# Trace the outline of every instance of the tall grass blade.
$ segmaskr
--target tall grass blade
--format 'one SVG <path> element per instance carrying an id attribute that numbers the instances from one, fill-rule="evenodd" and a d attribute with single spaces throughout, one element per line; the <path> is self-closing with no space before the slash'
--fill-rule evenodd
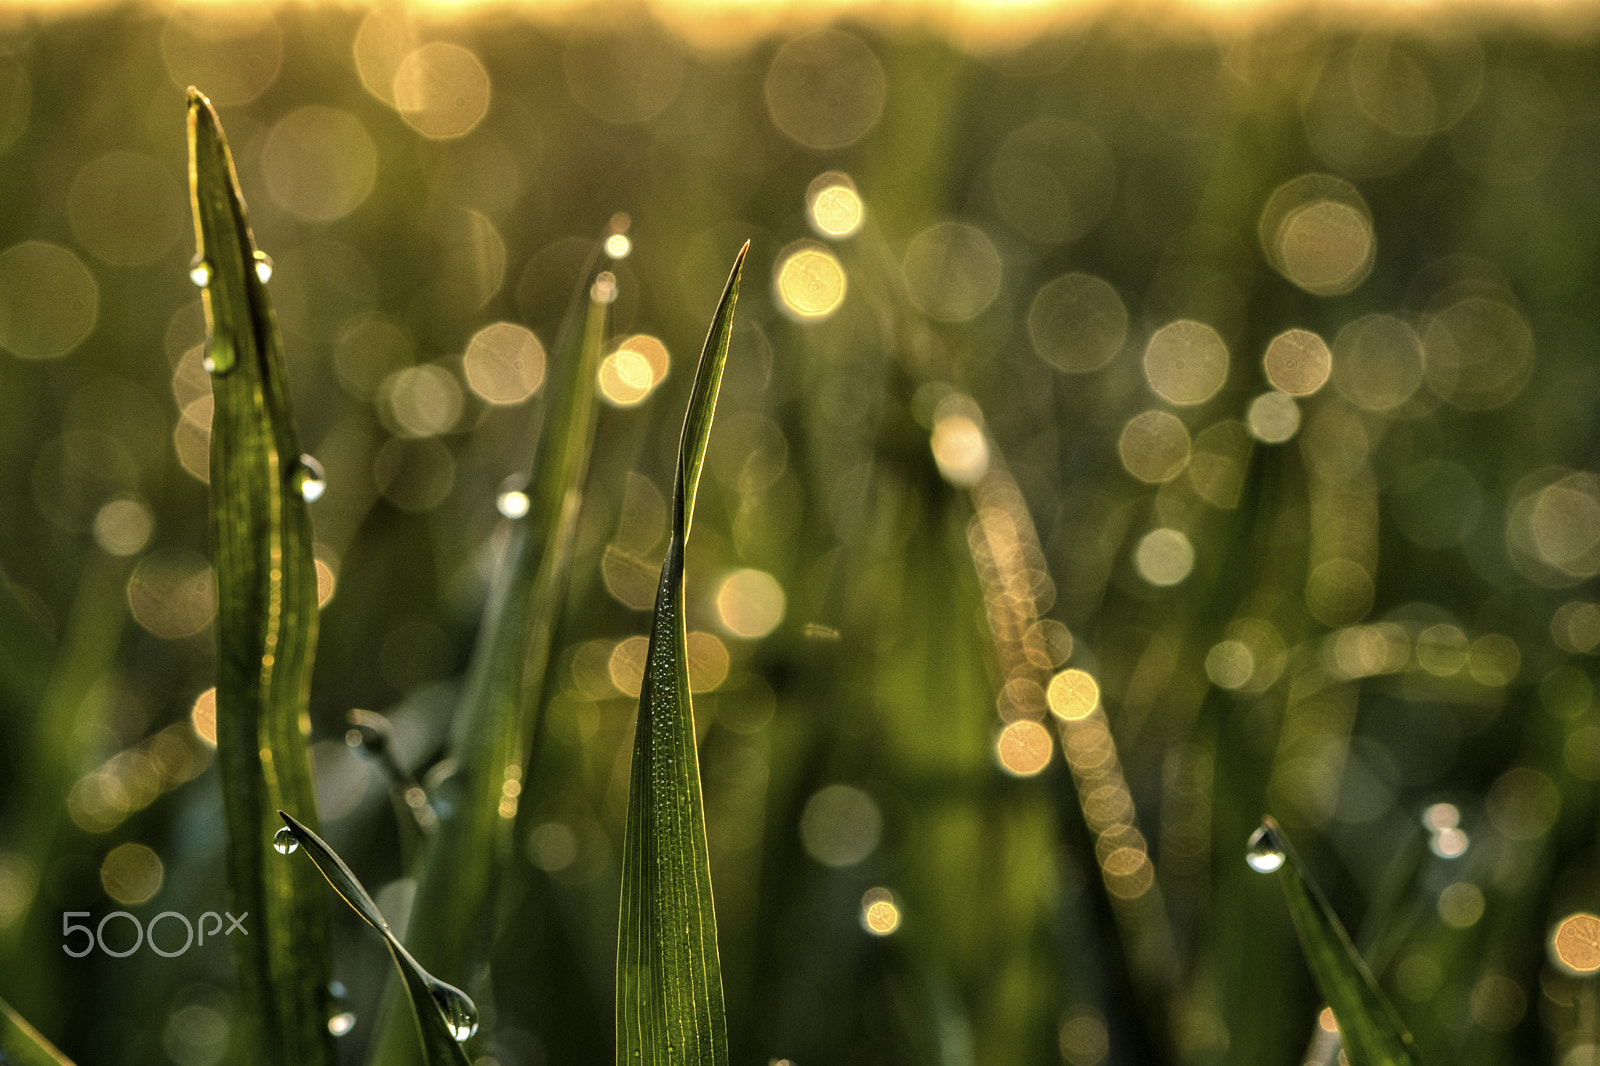
<path id="1" fill-rule="evenodd" d="M 727 1030 L 687 665 L 686 630 L 682 600 L 684 552 L 716 401 L 726 360 L 747 242 L 738 254 L 713 319 L 694 380 L 681 439 L 674 495 L 672 532 L 657 592 L 636 727 L 625 838 L 617 974 L 617 1063 L 621 1066 L 653 1066 L 670 1063 L 727 1066 Z"/>
<path id="2" fill-rule="evenodd" d="M 469 972 L 486 950 L 494 897 L 533 730 L 537 696 L 545 674 L 553 634 L 563 605 L 597 416 L 596 374 L 604 347 L 615 283 L 608 275 L 597 279 L 591 262 L 559 337 L 553 362 L 557 370 L 528 482 L 528 511 L 514 522 L 511 542 L 488 604 L 485 623 L 469 669 L 467 692 L 449 753 L 459 768 L 437 791 L 438 829 L 427 844 L 407 938 L 410 948 L 431 965 L 450 972 Z M 378 1063 L 411 1062 L 410 1045 L 400 1040 L 391 989 Z"/>
<path id="3" fill-rule="evenodd" d="M 0 1062 L 16 1066 L 73 1066 L 72 1062 L 13 1010 L 4 1000 L 0 1000 Z"/>
<path id="4" fill-rule="evenodd" d="M 1272 818 L 1267 818 L 1248 844 L 1251 866 L 1266 873 L 1275 871 L 1285 891 L 1289 910 L 1312 973 L 1335 1018 L 1351 1066 L 1420 1066 L 1411 1035 L 1381 990 L 1321 891 Z"/>
<path id="5" fill-rule="evenodd" d="M 285 812 L 279 811 L 290 839 L 278 838 L 289 852 L 302 845 L 318 871 L 355 912 L 382 935 L 407 989 L 428 1066 L 465 1066 L 469 1062 L 461 1043 L 477 1031 L 477 1011 L 470 998 L 457 988 L 435 978 L 417 962 L 396 937 L 370 895 L 346 864 L 319 836 Z"/>
<path id="6" fill-rule="evenodd" d="M 199 253 L 194 280 L 202 281 L 214 402 L 210 463 L 212 548 L 217 594 L 217 730 L 219 769 L 228 831 L 227 862 L 233 909 L 250 914 L 250 936 L 235 939 L 246 1001 L 255 1015 L 254 1045 L 267 1062 L 304 1066 L 335 1061 L 329 1017 L 327 911 L 311 871 L 271 861 L 267 845 L 277 827 L 274 811 L 286 807 L 312 813 L 315 803 L 307 750 L 309 682 L 318 611 L 310 524 L 301 490 L 311 471 L 303 462 L 291 418 L 280 339 L 225 135 L 207 98 L 191 87 L 188 100 L 191 195 Z"/>

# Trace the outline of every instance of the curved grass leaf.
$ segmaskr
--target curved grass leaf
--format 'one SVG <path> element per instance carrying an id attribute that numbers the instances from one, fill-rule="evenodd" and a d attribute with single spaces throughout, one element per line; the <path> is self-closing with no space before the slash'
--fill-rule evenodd
<path id="1" fill-rule="evenodd" d="M 553 635 L 564 601 L 597 415 L 596 374 L 605 342 L 614 279 L 597 279 L 592 259 L 564 323 L 552 362 L 557 370 L 528 481 L 529 508 L 514 524 L 506 559 L 490 596 L 485 623 L 469 669 L 467 691 L 449 754 L 459 768 L 438 790 L 439 825 L 426 846 L 407 935 L 408 946 L 431 965 L 452 972 L 469 972 L 486 947 L 494 897 L 532 733 L 537 696 L 543 681 Z M 392 1064 L 412 1061 L 410 1044 L 402 1041 L 391 990 L 377 1062 Z"/>
<path id="2" fill-rule="evenodd" d="M 747 242 L 737 255 L 699 361 L 683 429 L 675 484 L 672 534 L 658 586 L 636 726 L 625 837 L 617 973 L 617 1063 L 621 1066 L 664 1066 L 668 1063 L 727 1066 L 727 1030 L 687 665 L 686 632 L 682 600 L 684 550 L 719 387 L 726 361 Z"/>
<path id="3" fill-rule="evenodd" d="M 1284 860 L 1277 871 L 1301 945 L 1315 979 L 1338 1024 L 1346 1055 L 1353 1066 L 1420 1066 L 1411 1035 L 1381 990 L 1321 891 L 1272 818 L 1267 818 L 1251 842 L 1252 854 L 1280 853 Z"/>
<path id="4" fill-rule="evenodd" d="M 72 1066 L 71 1060 L 66 1057 L 4 1001 L 0 999 L 0 1062 L 16 1066 Z"/>
<path id="5" fill-rule="evenodd" d="M 206 353 L 215 397 L 210 462 L 212 551 L 217 593 L 217 731 L 219 768 L 228 832 L 227 863 L 233 907 L 250 915 L 251 936 L 235 940 L 246 1000 L 255 1013 L 254 1045 L 266 1061 L 296 1066 L 334 1062 L 334 1047 L 326 1023 L 329 1014 L 327 912 L 311 872 L 268 860 L 266 844 L 277 827 L 273 812 L 285 806 L 311 813 L 316 808 L 307 752 L 309 679 L 318 618 L 311 530 L 300 486 L 307 476 L 291 419 L 281 343 L 266 285 L 258 274 L 256 250 L 226 139 L 208 99 L 191 87 L 188 98 L 191 193 L 208 334 Z"/>
<path id="6" fill-rule="evenodd" d="M 381 934 L 404 981 L 428 1066 L 467 1066 L 469 1060 L 455 1034 L 463 1033 L 462 1040 L 477 1030 L 476 1009 L 469 997 L 458 989 L 435 978 L 420 965 L 395 936 L 370 895 L 351 870 L 319 836 L 284 811 L 278 812 L 295 840 L 306 852 L 326 880 L 356 913 Z"/>

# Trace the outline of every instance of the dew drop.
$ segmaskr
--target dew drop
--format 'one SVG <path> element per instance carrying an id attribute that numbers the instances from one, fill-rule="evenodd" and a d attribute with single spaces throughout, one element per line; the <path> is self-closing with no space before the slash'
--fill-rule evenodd
<path id="1" fill-rule="evenodd" d="M 211 265 L 203 256 L 197 254 L 191 261 L 188 272 L 190 280 L 197 286 L 203 288 L 207 286 L 212 278 L 213 273 Z"/>
<path id="2" fill-rule="evenodd" d="M 499 487 L 496 500 L 497 509 L 505 518 L 516 519 L 524 517 L 530 509 L 530 500 L 525 491 L 526 481 L 521 475 L 513 474 L 505 479 Z"/>
<path id="3" fill-rule="evenodd" d="M 328 1025 L 328 1030 L 334 1037 L 340 1037 L 349 1033 L 354 1027 L 357 1019 L 353 1012 L 344 1011 L 329 1018 Z"/>
<path id="4" fill-rule="evenodd" d="M 458 1042 L 464 1042 L 475 1034 L 478 1028 L 477 1008 L 471 999 L 461 990 L 430 976 L 428 980 L 429 991 L 443 1013 L 453 1038 Z"/>
<path id="5" fill-rule="evenodd" d="M 291 854 L 299 848 L 299 841 L 292 831 L 287 825 L 278 830 L 274 837 L 273 844 L 275 850 L 284 855 Z"/>
<path id="6" fill-rule="evenodd" d="M 1251 868 L 1261 873 L 1271 873 L 1277 871 L 1284 864 L 1286 856 L 1275 830 L 1270 825 L 1263 825 L 1250 837 L 1247 847 L 1247 861 Z"/>
<path id="7" fill-rule="evenodd" d="M 273 272 L 273 261 L 267 253 L 258 250 L 253 253 L 255 272 L 260 282 L 264 284 L 270 280 Z"/>
<path id="8" fill-rule="evenodd" d="M 611 304 L 616 300 L 618 293 L 618 286 L 616 278 L 610 271 L 604 271 L 597 276 L 591 287 L 590 294 L 592 300 L 597 303 L 604 304 Z"/>
<path id="9" fill-rule="evenodd" d="M 302 454 L 291 472 L 291 484 L 306 502 L 313 502 L 321 498 L 326 490 L 326 475 L 320 463 L 313 457 L 308 454 Z"/>
<path id="10" fill-rule="evenodd" d="M 208 336 L 202 361 L 204 369 L 212 375 L 223 375 L 232 370 L 236 362 L 234 348 L 225 341 L 218 342 L 214 336 Z"/>

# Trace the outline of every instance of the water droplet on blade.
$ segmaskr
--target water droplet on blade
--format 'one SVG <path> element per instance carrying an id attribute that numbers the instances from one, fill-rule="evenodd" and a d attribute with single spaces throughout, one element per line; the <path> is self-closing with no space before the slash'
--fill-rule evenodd
<path id="1" fill-rule="evenodd" d="M 1275 831 L 1270 825 L 1263 825 L 1250 837 L 1247 846 L 1247 862 L 1251 868 L 1261 873 L 1273 873 L 1284 865 L 1286 855 Z"/>
<path id="2" fill-rule="evenodd" d="M 526 481 L 521 475 L 514 474 L 506 478 L 499 487 L 496 500 L 497 509 L 505 518 L 516 519 L 524 517 L 530 509 L 530 500 L 525 491 Z"/>
<path id="3" fill-rule="evenodd" d="M 478 1028 L 477 1009 L 472 1000 L 461 990 L 430 976 L 428 988 L 431 994 L 443 1013 L 451 1033 L 457 1042 L 464 1042 L 475 1034 Z"/>
<path id="4" fill-rule="evenodd" d="M 299 841 L 292 831 L 287 825 L 278 830 L 274 837 L 273 846 L 280 854 L 289 855 L 299 848 Z"/>
<path id="5" fill-rule="evenodd" d="M 232 370 L 236 362 L 234 348 L 226 341 L 218 342 L 214 336 L 208 335 L 205 346 L 205 353 L 202 360 L 203 367 L 209 373 L 215 375 L 225 374 Z"/>
<path id="6" fill-rule="evenodd" d="M 303 453 L 297 461 L 291 473 L 291 484 L 306 502 L 313 502 L 322 497 L 326 489 L 326 475 L 320 463 L 313 457 Z"/>
<path id="7" fill-rule="evenodd" d="M 202 255 L 196 255 L 191 261 L 188 272 L 190 280 L 196 285 L 203 288 L 209 284 L 213 273 L 211 265 Z"/>
<path id="8" fill-rule="evenodd" d="M 618 287 L 616 278 L 610 271 L 600 273 L 592 284 L 590 293 L 592 301 L 602 304 L 611 304 L 616 300 L 618 293 Z"/>
<path id="9" fill-rule="evenodd" d="M 328 1030 L 333 1036 L 338 1037 L 346 1035 L 353 1029 L 356 1022 L 356 1015 L 348 1010 L 334 1015 L 328 1020 Z"/>
<path id="10" fill-rule="evenodd" d="M 273 272 L 273 261 L 267 253 L 258 250 L 253 253 L 255 272 L 260 282 L 264 284 L 270 280 Z"/>

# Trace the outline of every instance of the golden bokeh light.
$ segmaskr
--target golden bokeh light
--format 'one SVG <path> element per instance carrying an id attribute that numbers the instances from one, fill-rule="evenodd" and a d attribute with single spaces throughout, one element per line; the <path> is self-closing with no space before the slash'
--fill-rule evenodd
<path id="1" fill-rule="evenodd" d="M 1501 775 L 1491 787 L 1485 805 L 1490 821 L 1499 832 L 1511 840 L 1535 840 L 1552 830 L 1559 816 L 1561 808 L 1561 793 L 1549 775 L 1529 767 L 1515 767 Z"/>
<path id="2" fill-rule="evenodd" d="M 1527 1003 L 1526 993 L 1516 981 L 1501 973 L 1490 973 L 1481 978 L 1473 988 L 1468 1004 L 1472 1020 L 1480 1027 L 1492 1033 L 1505 1033 L 1515 1029 L 1526 1013 Z"/>
<path id="3" fill-rule="evenodd" d="M 1473 641 L 1468 651 L 1467 663 L 1468 671 L 1475 681 L 1489 687 L 1502 687 L 1512 682 L 1520 670 L 1521 662 L 1521 653 L 1515 642 L 1502 634 L 1486 634 Z"/>
<path id="4" fill-rule="evenodd" d="M 1299 406 L 1293 398 L 1285 393 L 1274 390 L 1262 394 L 1252 401 L 1247 413 L 1247 424 L 1255 437 L 1264 443 L 1275 444 L 1282 443 L 1292 438 L 1299 429 L 1301 418 Z"/>
<path id="5" fill-rule="evenodd" d="M 858 232 L 864 220 L 864 204 L 852 180 L 845 174 L 830 170 L 813 180 L 807 192 L 808 219 L 813 229 L 821 236 L 836 239 L 851 236 Z"/>
<path id="6" fill-rule="evenodd" d="M 893 894 L 889 889 L 882 887 L 873 887 L 864 893 L 861 900 L 862 913 L 861 918 L 863 928 L 873 935 L 886 936 L 892 933 L 899 927 L 901 920 L 900 910 Z"/>
<path id="7" fill-rule="evenodd" d="M 886 98 L 887 80 L 882 64 L 862 39 L 841 30 L 827 29 L 790 40 L 777 51 L 764 81 L 765 99 L 773 123 L 785 134 L 806 148 L 822 151 L 846 147 L 861 139 L 880 119 Z"/>
<path id="8" fill-rule="evenodd" d="M 1351 291 L 1370 273 L 1375 257 L 1376 242 L 1371 217 L 1364 199 L 1350 182 L 1325 174 L 1306 174 L 1276 188 L 1264 207 L 1258 229 L 1264 251 L 1273 267 L 1299 287 L 1318 295 L 1336 295 Z"/>
<path id="9" fill-rule="evenodd" d="M 620 349 L 603 358 L 597 372 L 598 385 L 602 398 L 609 404 L 616 407 L 630 407 L 641 403 L 651 392 L 656 382 L 650 363 L 643 355 L 628 349 Z"/>
<path id="10" fill-rule="evenodd" d="M 1229 353 L 1220 335 L 1211 326 L 1192 320 L 1179 320 L 1161 328 L 1152 335 L 1145 352 L 1143 365 L 1147 382 L 1156 393 L 1175 405 L 1186 406 L 1201 404 L 1216 394 L 1224 384 L 1228 373 Z"/>
<path id="11" fill-rule="evenodd" d="M 1586 601 L 1569 601 L 1557 609 L 1551 619 L 1551 633 L 1557 645 L 1567 651 L 1579 654 L 1591 654 L 1600 646 L 1600 604 Z"/>
<path id="12" fill-rule="evenodd" d="M 164 867 L 156 853 L 144 844 L 124 843 L 115 847 L 107 855 L 100 866 L 100 880 L 108 896 L 119 904 L 134 905 L 147 902 L 160 890 L 164 877 Z"/>
<path id="13" fill-rule="evenodd" d="M 1190 458 L 1191 442 L 1189 434 L 1182 421 L 1169 412 L 1154 408 L 1136 415 L 1125 424 L 1119 439 L 1118 448 L 1123 467 L 1136 478 L 1147 483 L 1160 483 L 1169 481 L 1183 472 Z"/>
<path id="14" fill-rule="evenodd" d="M 687 668 L 690 690 L 694 693 L 710 692 L 719 688 L 727 678 L 731 662 L 729 651 L 723 641 L 713 633 L 702 631 L 693 631 L 686 635 Z"/>
<path id="15" fill-rule="evenodd" d="M 1329 626 L 1347 625 L 1359 621 L 1371 608 L 1375 592 L 1372 576 L 1366 568 L 1352 560 L 1339 558 L 1326 561 L 1313 569 L 1307 580 L 1306 600 L 1312 615 Z"/>
<path id="16" fill-rule="evenodd" d="M 1099 706 L 1100 693 L 1098 684 L 1092 675 L 1081 669 L 1071 668 L 1060 672 L 1051 679 L 1047 691 L 1048 706 L 1051 712 L 1063 720 L 1072 721 L 1083 720 Z"/>
<path id="17" fill-rule="evenodd" d="M 652 383 L 651 388 L 657 387 L 667 378 L 671 363 L 670 353 L 664 344 L 656 337 L 646 334 L 635 334 L 624 339 L 616 348 L 620 351 L 628 351 L 644 359 L 649 365 Z"/>
<path id="18" fill-rule="evenodd" d="M 392 89 L 395 106 L 408 125 L 428 139 L 443 140 L 463 137 L 479 124 L 488 110 L 491 92 L 488 74 L 478 57 L 464 46 L 446 42 L 432 42 L 415 49 L 406 55 L 396 69 Z"/>
<path id="19" fill-rule="evenodd" d="M 1064 1061 L 1071 1066 L 1096 1066 L 1105 1061 L 1110 1049 L 1110 1038 L 1105 1023 L 1096 1013 L 1076 1013 L 1062 1020 L 1058 1033 L 1059 1050 Z"/>
<path id="20" fill-rule="evenodd" d="M 755 569 L 742 569 L 727 576 L 719 587 L 715 600 L 719 620 L 726 631 L 736 637 L 752 640 L 767 636 L 782 622 L 786 608 L 786 598 L 782 586 L 771 574 Z"/>
<path id="21" fill-rule="evenodd" d="M 127 581 L 126 593 L 132 615 L 141 626 L 158 637 L 176 639 L 195 635 L 209 625 L 215 613 L 215 589 L 211 570 L 205 559 L 195 553 L 174 549 L 161 549 L 142 558 Z"/>
<path id="22" fill-rule="evenodd" d="M 63 356 L 77 348 L 92 332 L 98 315 L 99 288 L 92 273 L 72 251 L 51 243 L 31 239 L 0 251 L 0 348 L 26 359 L 48 359 Z"/>
<path id="23" fill-rule="evenodd" d="M 960 322 L 972 320 L 989 307 L 999 294 L 1002 277 L 1002 259 L 992 240 L 980 229 L 968 223 L 945 220 L 928 227 L 913 237 L 906 250 L 903 271 L 908 295 L 912 303 L 936 321 Z"/>
<path id="24" fill-rule="evenodd" d="M 67 197 L 67 215 L 75 238 L 97 259 L 111 266 L 139 266 L 154 262 L 171 249 L 184 233 L 181 186 L 174 176 L 156 160 L 146 155 L 114 150 L 84 165 L 73 178 Z"/>
<path id="25" fill-rule="evenodd" d="M 1469 642 L 1465 633 L 1457 626 L 1447 623 L 1439 623 L 1424 629 L 1417 637 L 1415 651 L 1418 664 L 1425 672 L 1438 677 L 1447 677 L 1458 673 L 1467 664 Z"/>
<path id="26" fill-rule="evenodd" d="M 391 430 L 401 437 L 417 439 L 437 436 L 453 429 L 462 416 L 464 404 L 463 392 L 455 376 L 444 367 L 433 364 L 424 364 L 397 371 L 384 380 L 379 387 L 380 412 Z"/>
<path id="27" fill-rule="evenodd" d="M 393 108 L 396 104 L 394 83 L 401 64 L 418 44 L 408 7 L 398 3 L 376 5 L 362 20 L 352 45 L 352 56 L 356 70 L 367 92 Z"/>
<path id="28" fill-rule="evenodd" d="M 775 273 L 776 290 L 783 307 L 802 319 L 821 319 L 833 313 L 843 301 L 846 291 L 846 276 L 842 265 L 832 253 L 820 247 L 802 245 L 782 258 Z"/>
<path id="29" fill-rule="evenodd" d="M 1340 393 L 1353 404 L 1365 410 L 1382 413 L 1394 410 L 1411 397 L 1422 383 L 1424 370 L 1422 343 L 1410 326 L 1395 316 L 1369 313 L 1341 328 L 1333 344 L 1332 380 Z"/>
<path id="30" fill-rule="evenodd" d="M 866 792 L 849 785 L 835 784 L 823 787 L 809 798 L 802 811 L 799 829 L 803 846 L 809 855 L 818 862 L 831 867 L 853 866 L 868 858 L 878 847 L 882 837 L 883 821 L 878 805 Z"/>
<path id="31" fill-rule="evenodd" d="M 216 688 L 212 686 L 201 693 L 196 698 L 190 712 L 191 725 L 196 735 L 207 744 L 213 747 L 217 745 L 216 722 Z"/>
<path id="32" fill-rule="evenodd" d="M 1011 722 L 1002 730 L 996 742 L 996 754 L 1002 768 L 1013 776 L 1024 777 L 1036 775 L 1048 766 L 1054 751 L 1054 743 L 1049 731 L 1037 722 L 1027 719 Z"/>
<path id="33" fill-rule="evenodd" d="M 636 635 L 617 642 L 607 660 L 607 676 L 619 692 L 636 699 L 641 695 L 643 678 L 648 652 L 648 636 Z"/>
<path id="34" fill-rule="evenodd" d="M 94 518 L 93 531 L 96 543 L 109 554 L 121 557 L 136 555 L 147 545 L 154 531 L 154 515 L 142 500 L 129 497 L 120 497 L 109 501 L 101 507 Z"/>
<path id="35" fill-rule="evenodd" d="M 1194 549 L 1188 537 L 1180 530 L 1169 528 L 1159 528 L 1144 535 L 1136 549 L 1134 559 L 1135 567 L 1142 578 L 1154 586 L 1167 587 L 1181 583 L 1192 571 L 1195 560 Z"/>
<path id="36" fill-rule="evenodd" d="M 1481 410 L 1502 406 L 1517 396 L 1531 375 L 1534 361 L 1533 333 L 1521 314 L 1506 302 L 1474 296 L 1449 306 L 1429 320 L 1423 332 L 1426 384 L 1443 400 L 1463 410 Z"/>
<path id="37" fill-rule="evenodd" d="M 1558 962 L 1568 971 L 1575 974 L 1590 974 L 1600 970 L 1600 917 L 1590 913 L 1580 912 L 1571 915 L 1561 921 L 1552 934 L 1550 943 L 1551 951 Z"/>
<path id="38" fill-rule="evenodd" d="M 545 351 L 538 339 L 529 329 L 513 323 L 498 322 L 478 330 L 470 340 L 463 355 L 463 369 L 469 388 L 484 401 L 496 405 L 517 404 L 534 395 L 543 384 L 546 371 Z"/>
<path id="39" fill-rule="evenodd" d="M 965 415 L 954 414 L 938 418 L 929 441 L 940 474 L 954 485 L 969 488 L 977 484 L 988 470 L 990 461 L 989 443 L 981 427 L 971 418 Z"/>
<path id="40" fill-rule="evenodd" d="M 1086 373 L 1106 366 L 1122 349 L 1126 338 L 1128 319 L 1126 307 L 1114 287 L 1100 278 L 1081 273 L 1072 273 L 1054 279 L 1039 289 L 1030 306 L 1027 318 L 1028 335 L 1035 352 L 1056 368 L 1068 373 Z"/>
<path id="41" fill-rule="evenodd" d="M 277 79 L 283 60 L 283 34 L 272 12 L 268 8 L 243 5 L 209 5 L 175 8 L 163 28 L 160 41 L 162 55 L 172 85 L 180 90 L 192 85 L 203 86 L 208 98 L 219 107 L 249 103 L 261 95 Z"/>
<path id="42" fill-rule="evenodd" d="M 1332 367 L 1332 354 L 1324 340 L 1316 333 L 1301 329 L 1290 329 L 1273 338 L 1269 345 L 1263 361 L 1266 376 L 1275 389 L 1291 396 L 1300 397 L 1315 394 L 1328 380 Z"/>
<path id="43" fill-rule="evenodd" d="M 1215 644 L 1207 653 L 1204 664 L 1207 677 L 1218 687 L 1231 690 L 1243 689 L 1249 682 L 1255 670 L 1254 656 L 1249 646 L 1239 640 L 1227 640 Z"/>
<path id="44" fill-rule="evenodd" d="M 297 218 L 312 222 L 330 222 L 347 216 L 365 200 L 375 184 L 378 166 L 377 146 L 361 121 L 349 112 L 321 105 L 309 105 L 291 112 L 273 125 L 262 148 L 261 162 L 266 188 L 273 201 Z"/>

